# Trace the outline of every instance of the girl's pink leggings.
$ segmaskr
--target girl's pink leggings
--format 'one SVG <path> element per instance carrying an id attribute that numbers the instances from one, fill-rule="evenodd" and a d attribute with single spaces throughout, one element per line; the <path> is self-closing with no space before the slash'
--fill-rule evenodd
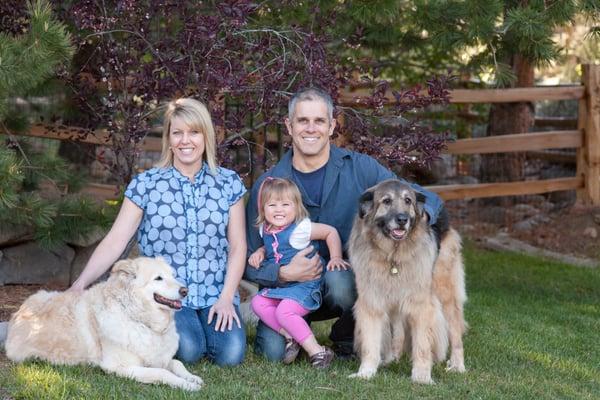
<path id="1" fill-rule="evenodd" d="M 295 301 L 290 299 L 275 299 L 262 296 L 259 294 L 252 299 L 251 304 L 253 310 L 261 320 L 264 323 L 272 329 L 278 332 L 283 328 L 301 345 L 312 333 L 308 324 L 302 317 L 310 312 Z"/>

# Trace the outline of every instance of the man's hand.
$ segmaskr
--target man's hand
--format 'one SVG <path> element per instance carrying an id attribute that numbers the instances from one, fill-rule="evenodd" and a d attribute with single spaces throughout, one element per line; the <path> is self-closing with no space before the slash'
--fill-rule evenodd
<path id="1" fill-rule="evenodd" d="M 322 265 L 320 256 L 316 254 L 311 258 L 306 257 L 314 250 L 313 246 L 310 246 L 305 249 L 298 252 L 292 259 L 289 264 L 280 268 L 279 273 L 279 280 L 285 282 L 290 282 L 294 281 L 299 282 L 303 282 L 318 279 L 322 272 Z"/>

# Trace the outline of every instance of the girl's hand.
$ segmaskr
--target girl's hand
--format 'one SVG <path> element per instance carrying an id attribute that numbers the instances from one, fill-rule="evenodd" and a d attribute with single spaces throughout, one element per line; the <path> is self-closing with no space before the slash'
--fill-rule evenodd
<path id="1" fill-rule="evenodd" d="M 241 323 L 237 314 L 234 306 L 232 301 L 221 298 L 219 298 L 216 303 L 212 305 L 209 311 L 208 318 L 208 325 L 212 322 L 213 317 L 216 315 L 215 331 L 225 332 L 225 329 L 232 330 L 233 326 L 233 322 L 236 321 L 239 328 L 241 328 Z"/>
<path id="2" fill-rule="evenodd" d="M 341 257 L 334 257 L 332 258 L 331 258 L 326 267 L 328 271 L 341 270 L 346 270 L 350 268 L 350 264 Z"/>
<path id="3" fill-rule="evenodd" d="M 260 268 L 260 265 L 263 260 L 264 262 L 265 256 L 265 251 L 262 247 L 257 250 L 249 257 L 248 261 L 251 266 L 257 269 Z"/>

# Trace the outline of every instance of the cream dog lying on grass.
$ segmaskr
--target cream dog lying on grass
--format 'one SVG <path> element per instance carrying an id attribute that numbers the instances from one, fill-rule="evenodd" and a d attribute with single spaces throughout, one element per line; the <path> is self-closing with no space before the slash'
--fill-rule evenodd
<path id="1" fill-rule="evenodd" d="M 161 383 L 187 390 L 199 390 L 203 383 L 202 379 L 188 372 L 180 361 L 173 359 L 178 347 L 179 338 L 175 327 L 174 312 L 182 307 L 181 302 L 188 290 L 175 280 L 172 268 L 161 258 L 141 258 L 119 261 L 113 267 L 109 280 L 97 284 L 82 293 L 40 291 L 28 298 L 9 321 L 5 346 L 7 357 L 16 362 L 37 358 L 51 363 L 72 365 L 85 363 L 99 366 L 105 371 L 146 383 Z"/>

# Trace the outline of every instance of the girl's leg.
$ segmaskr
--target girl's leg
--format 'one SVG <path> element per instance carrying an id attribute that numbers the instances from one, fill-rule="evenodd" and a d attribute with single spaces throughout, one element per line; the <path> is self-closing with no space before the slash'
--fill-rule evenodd
<path id="1" fill-rule="evenodd" d="M 310 356 L 323 351 L 323 347 L 319 345 L 309 326 L 303 317 L 310 312 L 295 301 L 290 299 L 283 299 L 277 307 L 275 312 L 275 316 L 279 325 L 293 337 L 304 349 L 308 354 Z"/>
<path id="2" fill-rule="evenodd" d="M 204 329 L 206 339 L 207 357 L 213 362 L 220 366 L 234 366 L 238 365 L 243 361 L 246 349 L 246 338 L 245 329 L 238 306 L 235 310 L 241 322 L 241 328 L 234 322 L 231 330 L 219 331 L 215 331 L 215 326 L 217 318 L 213 317 L 210 326 L 207 321 L 210 307 L 199 310 L 200 320 Z"/>
<path id="3" fill-rule="evenodd" d="M 175 313 L 175 317 L 176 329 L 179 335 L 179 346 L 175 357 L 180 360 L 187 363 L 194 363 L 206 355 L 207 347 L 204 331 L 198 314 L 199 310 L 195 310 L 184 306 L 181 310 Z"/>
<path id="4" fill-rule="evenodd" d="M 251 302 L 251 306 L 256 315 L 259 317 L 262 322 L 275 331 L 279 333 L 282 328 L 277 319 L 275 315 L 277 307 L 281 301 L 280 299 L 275 299 L 269 298 L 258 294 L 254 296 Z"/>

